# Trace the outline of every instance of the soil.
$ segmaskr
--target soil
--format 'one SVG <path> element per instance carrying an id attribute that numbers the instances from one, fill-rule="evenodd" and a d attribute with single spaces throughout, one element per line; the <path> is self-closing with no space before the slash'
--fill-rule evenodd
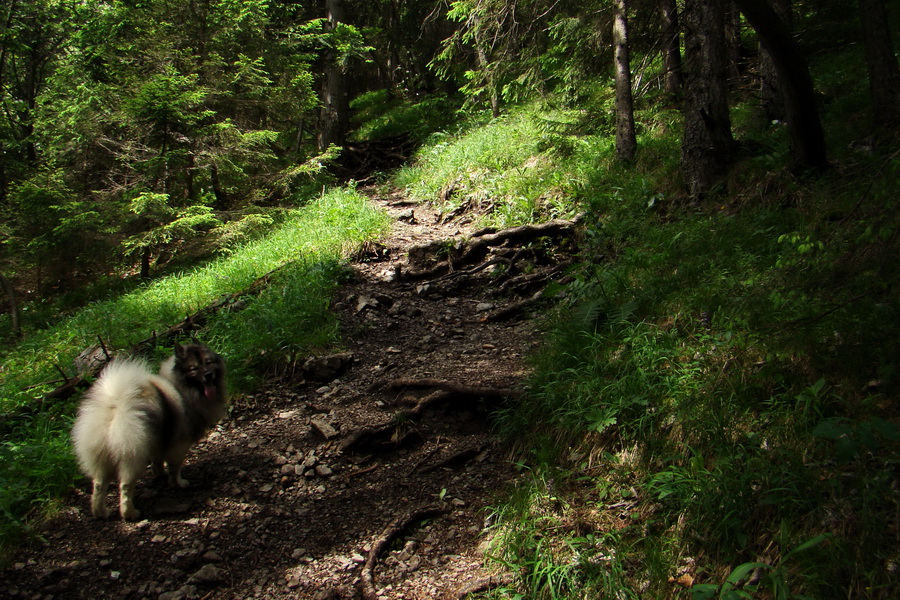
<path id="1" fill-rule="evenodd" d="M 41 532 L 42 539 L 24 547 L 0 575 L 0 598 L 64 598 L 207 599 L 356 598 L 417 599 L 458 598 L 473 583 L 501 572 L 485 558 L 493 506 L 518 475 L 508 453 L 491 432 L 490 412 L 515 398 L 528 374 L 527 358 L 537 341 L 535 323 L 526 311 L 502 309 L 525 307 L 537 296 L 523 284 L 517 296 L 498 274 L 513 275 L 512 260 L 481 258 L 481 266 L 461 272 L 433 272 L 442 248 L 458 246 L 471 232 L 472 214 L 457 215 L 449 223 L 425 205 L 412 205 L 399 196 L 372 195 L 396 219 L 390 236 L 360 253 L 353 264 L 354 280 L 341 287 L 332 305 L 341 318 L 346 351 L 336 356 L 312 358 L 301 370 L 250 395 L 232 399 L 231 415 L 191 451 L 183 473 L 192 486 L 177 491 L 148 476 L 138 486 L 137 504 L 146 519 L 136 522 L 93 520 L 89 506 L 90 483 L 86 480 Z M 552 252 L 541 257 L 542 268 L 553 269 L 563 258 Z M 115 508 L 118 494 L 110 493 L 109 503 Z"/>

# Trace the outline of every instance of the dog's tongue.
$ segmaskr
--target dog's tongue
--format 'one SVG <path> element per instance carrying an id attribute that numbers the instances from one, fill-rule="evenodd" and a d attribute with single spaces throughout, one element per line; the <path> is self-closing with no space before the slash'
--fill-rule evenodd
<path id="1" fill-rule="evenodd" d="M 216 389 L 215 385 L 208 383 L 204 385 L 204 395 L 208 401 L 214 401 L 216 396 Z"/>

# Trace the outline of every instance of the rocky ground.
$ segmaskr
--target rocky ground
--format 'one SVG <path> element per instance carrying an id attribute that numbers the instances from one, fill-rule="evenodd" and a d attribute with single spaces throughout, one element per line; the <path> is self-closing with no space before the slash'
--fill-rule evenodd
<path id="1" fill-rule="evenodd" d="M 567 224 L 508 232 L 472 231 L 466 213 L 444 221 L 426 206 L 408 204 L 402 197 L 377 197 L 396 220 L 390 237 L 360 252 L 354 265 L 357 277 L 340 289 L 333 306 L 342 318 L 346 351 L 330 357 L 315 357 L 294 374 L 250 396 L 233 399 L 232 415 L 190 453 L 184 472 L 192 487 L 175 491 L 148 477 L 138 487 L 138 506 L 147 518 L 139 522 L 97 521 L 90 518 L 88 481 L 76 491 L 65 509 L 43 529 L 44 540 L 23 549 L 0 575 L 1 598 L 103 598 L 194 599 L 367 598 L 414 599 L 457 598 L 499 572 L 485 559 L 492 504 L 517 475 L 508 454 L 491 433 L 489 412 L 515 399 L 527 373 L 527 357 L 537 340 L 530 314 L 548 280 L 560 278 Z M 452 264 L 441 256 L 457 256 Z"/>

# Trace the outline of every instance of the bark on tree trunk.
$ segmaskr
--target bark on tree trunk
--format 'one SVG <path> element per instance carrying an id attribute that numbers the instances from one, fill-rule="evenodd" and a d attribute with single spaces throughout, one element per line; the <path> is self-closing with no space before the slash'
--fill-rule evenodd
<path id="1" fill-rule="evenodd" d="M 900 125 L 900 70 L 896 56 L 893 50 L 886 7 L 883 0 L 858 0 L 863 32 L 876 131 L 883 131 L 893 129 Z"/>
<path id="2" fill-rule="evenodd" d="M 142 251 L 141 258 L 140 277 L 143 279 L 148 279 L 150 276 L 150 263 L 152 254 L 150 248 L 146 248 Z"/>
<path id="3" fill-rule="evenodd" d="M 323 152 L 330 144 L 343 145 L 345 140 L 349 109 L 346 79 L 342 67 L 337 61 L 337 52 L 329 51 L 325 58 L 325 76 L 323 84 L 322 107 L 318 138 L 318 149 Z M 326 10 L 329 27 L 333 29 L 336 24 L 344 21 L 344 14 L 342 0 L 326 0 Z"/>
<path id="4" fill-rule="evenodd" d="M 7 297 L 10 308 L 10 316 L 11 322 L 10 331 L 12 335 L 17 335 L 21 332 L 20 315 L 17 299 L 14 288 L 7 278 L 0 271 L 0 288 L 2 288 Z"/>
<path id="5" fill-rule="evenodd" d="M 660 8 L 663 26 L 663 33 L 665 41 L 664 49 L 665 91 L 671 94 L 677 94 L 681 91 L 682 79 L 681 72 L 682 68 L 679 19 L 676 0 L 661 0 Z"/>
<path id="6" fill-rule="evenodd" d="M 476 43 L 477 57 L 479 68 L 487 74 L 487 85 L 491 109 L 493 118 L 500 117 L 500 100 L 498 92 L 496 88 L 494 72 L 490 67 L 486 48 L 486 44 L 483 40 L 481 34 L 476 33 Z M 476 25 L 476 32 L 481 30 Z"/>
<path id="7" fill-rule="evenodd" d="M 682 142 L 682 171 L 689 193 L 696 198 L 702 197 L 724 178 L 732 161 L 733 143 L 726 89 L 727 65 L 727 52 L 725 40 L 725 16 L 723 0 L 685 0 L 683 20 L 685 31 L 684 73 L 684 132 Z"/>
<path id="8" fill-rule="evenodd" d="M 725 21 L 726 43 L 728 58 L 728 77 L 732 88 L 738 88 L 741 78 L 741 63 L 743 59 L 744 53 L 741 43 L 741 30 L 740 13 L 731 3 L 726 3 Z"/>
<path id="9" fill-rule="evenodd" d="M 733 0 L 756 32 L 761 42 L 773 60 L 784 91 L 784 103 L 790 142 L 792 167 L 796 170 L 825 170 L 828 166 L 824 134 L 819 117 L 812 80 L 808 67 L 788 29 L 767 0 Z"/>
<path id="10" fill-rule="evenodd" d="M 773 60 L 761 43 L 759 49 L 759 64 L 761 107 L 767 119 L 781 121 L 785 120 L 785 113 L 783 92 Z M 773 8 L 789 30 L 792 28 L 792 0 L 773 0 Z"/>
<path id="11" fill-rule="evenodd" d="M 613 35 L 615 66 L 616 107 L 616 150 L 617 158 L 622 162 L 632 162 L 636 152 L 636 140 L 631 83 L 631 78 L 627 32 L 627 5 L 626 0 L 614 0 L 615 11 L 613 23 Z"/>
<path id="12" fill-rule="evenodd" d="M 216 199 L 215 204 L 215 208 L 222 210 L 226 209 L 228 206 L 228 200 L 227 195 L 221 187 L 217 165 L 214 163 L 210 163 L 210 179 L 214 195 Z"/>

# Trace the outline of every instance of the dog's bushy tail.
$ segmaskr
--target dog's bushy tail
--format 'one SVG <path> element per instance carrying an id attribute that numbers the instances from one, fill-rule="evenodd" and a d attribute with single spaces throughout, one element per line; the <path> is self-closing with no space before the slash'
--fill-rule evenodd
<path id="1" fill-rule="evenodd" d="M 150 462 L 152 450 L 156 442 L 150 422 L 154 413 L 159 411 L 158 389 L 153 383 L 160 378 L 153 375 L 144 361 L 137 359 L 114 360 L 106 367 L 97 381 L 84 397 L 72 433 L 72 441 L 79 464 L 83 472 L 94 480 L 133 479 L 139 476 Z"/>

